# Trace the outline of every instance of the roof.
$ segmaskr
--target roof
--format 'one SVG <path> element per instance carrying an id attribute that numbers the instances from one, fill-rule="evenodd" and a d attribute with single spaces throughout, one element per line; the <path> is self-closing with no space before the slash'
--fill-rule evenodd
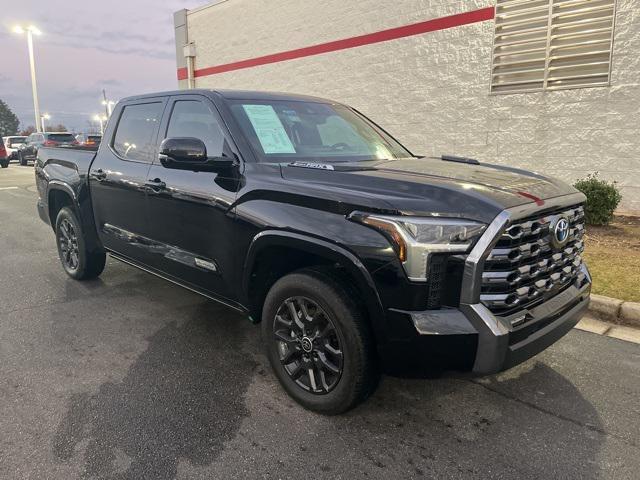
<path id="1" fill-rule="evenodd" d="M 303 101 L 321 103 L 339 103 L 328 99 L 306 95 L 280 92 L 257 91 L 243 90 L 209 89 L 191 89 L 187 90 L 177 90 L 160 92 L 128 97 L 120 101 L 127 101 L 165 96 L 192 94 L 199 94 L 209 96 L 213 94 L 228 100 L 276 100 Z"/>

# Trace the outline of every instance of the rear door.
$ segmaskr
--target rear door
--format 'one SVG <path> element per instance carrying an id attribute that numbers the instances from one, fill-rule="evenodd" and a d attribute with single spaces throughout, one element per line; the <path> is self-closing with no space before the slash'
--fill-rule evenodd
<path id="1" fill-rule="evenodd" d="M 153 160 L 157 155 L 157 141 L 158 129 L 166 103 L 166 98 L 155 98 L 129 102 L 114 111 L 112 119 L 118 121 L 110 121 L 106 133 L 109 143 L 103 143 L 97 154 L 96 159 L 90 167 L 89 178 L 91 197 L 98 233 L 103 244 L 107 249 L 145 264 L 149 260 L 151 246 L 146 238 L 148 226 L 146 214 L 146 177 Z"/>
<path id="2" fill-rule="evenodd" d="M 234 221 L 232 209 L 240 183 L 240 165 L 224 173 L 185 171 L 165 168 L 156 157 L 148 173 L 147 182 L 159 186 L 148 190 L 148 203 L 151 238 L 157 247 L 151 263 L 155 268 L 217 298 L 236 300 L 237 294 L 229 287 L 232 274 L 233 258 L 236 252 Z M 238 156 L 238 152 L 214 105 L 207 97 L 196 95 L 171 97 L 161 129 L 158 144 L 165 138 L 176 137 L 195 137 L 205 142 L 208 157 L 221 156 L 225 147 Z"/>

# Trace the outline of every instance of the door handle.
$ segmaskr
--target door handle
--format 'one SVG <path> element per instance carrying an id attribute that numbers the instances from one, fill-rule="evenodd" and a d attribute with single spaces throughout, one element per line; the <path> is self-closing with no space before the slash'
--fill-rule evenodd
<path id="1" fill-rule="evenodd" d="M 106 179 L 108 174 L 101 169 L 97 169 L 93 174 L 92 177 L 98 181 L 102 181 Z"/>
<path id="2" fill-rule="evenodd" d="M 154 191 L 158 191 L 163 190 L 166 188 L 166 183 L 161 180 L 157 178 L 156 179 L 149 181 L 145 182 L 145 187 L 146 187 Z"/>

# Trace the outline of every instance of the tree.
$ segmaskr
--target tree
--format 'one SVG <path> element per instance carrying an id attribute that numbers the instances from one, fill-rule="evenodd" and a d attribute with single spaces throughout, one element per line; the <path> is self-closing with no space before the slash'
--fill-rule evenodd
<path id="1" fill-rule="evenodd" d="M 34 126 L 30 125 L 26 127 L 26 128 L 19 132 L 19 135 L 23 136 L 27 136 L 35 132 L 36 132 L 36 130 Z"/>
<path id="2" fill-rule="evenodd" d="M 19 122 L 18 118 L 12 111 L 6 103 L 0 99 L 0 136 L 15 135 L 18 130 Z"/>
<path id="3" fill-rule="evenodd" d="M 56 124 L 58 125 L 54 125 L 46 126 L 46 130 L 50 132 L 67 132 L 68 130 L 66 126 L 62 124 Z"/>

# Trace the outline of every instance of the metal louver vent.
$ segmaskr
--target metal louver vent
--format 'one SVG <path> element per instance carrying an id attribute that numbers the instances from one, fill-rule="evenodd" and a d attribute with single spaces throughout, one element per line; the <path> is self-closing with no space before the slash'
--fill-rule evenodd
<path id="1" fill-rule="evenodd" d="M 495 31 L 492 60 L 491 93 L 514 93 L 609 85 L 610 72 L 615 12 L 615 0 L 497 0 L 495 18 Z"/>

